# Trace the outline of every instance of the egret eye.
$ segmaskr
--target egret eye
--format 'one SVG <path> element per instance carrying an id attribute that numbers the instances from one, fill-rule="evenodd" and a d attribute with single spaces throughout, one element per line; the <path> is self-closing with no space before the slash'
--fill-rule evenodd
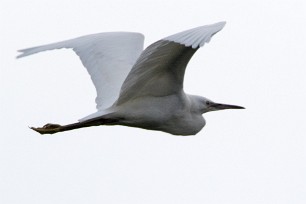
<path id="1" fill-rule="evenodd" d="M 206 105 L 211 105 L 211 102 L 210 101 L 206 101 Z"/>

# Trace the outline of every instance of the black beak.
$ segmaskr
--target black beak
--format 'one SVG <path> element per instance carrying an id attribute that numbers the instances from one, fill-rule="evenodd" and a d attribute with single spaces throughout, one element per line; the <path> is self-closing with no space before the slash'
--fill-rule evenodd
<path id="1" fill-rule="evenodd" d="M 232 109 L 245 109 L 245 108 L 240 106 L 234 105 L 222 104 L 218 103 L 214 103 L 211 107 L 215 108 L 217 110 Z"/>

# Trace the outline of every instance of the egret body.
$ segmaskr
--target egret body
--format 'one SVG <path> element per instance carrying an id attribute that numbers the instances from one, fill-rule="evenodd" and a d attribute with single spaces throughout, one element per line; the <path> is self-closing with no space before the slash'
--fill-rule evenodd
<path id="1" fill-rule="evenodd" d="M 211 111 L 227 109 L 244 109 L 240 106 L 216 103 L 204 97 L 186 94 L 183 89 L 184 74 L 187 64 L 195 52 L 206 43 L 210 41 L 211 37 L 224 27 L 225 21 L 215 24 L 203 26 L 175 34 L 160 40 L 152 44 L 143 51 L 144 36 L 140 33 L 122 32 L 113 32 L 90 35 L 56 43 L 20 50 L 21 54 L 17 58 L 48 50 L 66 48 L 72 48 L 80 58 L 83 64 L 87 69 L 95 86 L 97 93 L 96 103 L 98 111 L 80 120 L 76 123 L 66 125 L 48 124 L 40 128 L 31 128 L 42 134 L 50 134 L 84 127 L 104 125 L 121 125 L 165 132 L 175 135 L 196 135 L 205 125 L 205 120 L 201 114 Z"/>

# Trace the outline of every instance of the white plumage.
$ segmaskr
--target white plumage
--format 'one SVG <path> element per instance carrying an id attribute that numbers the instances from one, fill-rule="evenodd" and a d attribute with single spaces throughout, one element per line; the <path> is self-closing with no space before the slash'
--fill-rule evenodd
<path id="1" fill-rule="evenodd" d="M 169 36 L 163 39 L 167 40 L 182 44 L 188 47 L 190 46 L 195 49 L 196 48 L 201 47 L 206 43 L 208 43 L 213 35 L 219 31 L 225 26 L 225 22 L 221 22 L 211 25 L 201 26 L 188 30 Z"/>
<path id="2" fill-rule="evenodd" d="M 104 33 L 89 35 L 69 40 L 51 44 L 20 50 L 19 51 L 23 53 L 16 58 L 23 57 L 43 51 L 64 48 L 71 48 L 80 58 L 83 64 L 86 68 L 91 77 L 96 89 L 97 95 L 96 99 L 97 109 L 102 110 L 112 105 L 119 96 L 120 89 L 123 82 L 140 54 L 143 50 L 144 37 L 141 33 L 123 32 L 107 32 L 109 33 Z"/>
<path id="3" fill-rule="evenodd" d="M 66 48 L 72 48 L 80 58 L 83 64 L 87 69 L 95 86 L 97 93 L 96 103 L 98 111 L 80 120 L 81 122 L 63 126 L 51 124 L 48 124 L 41 128 L 31 128 L 43 134 L 59 132 L 84 127 L 100 125 L 122 125 L 162 131 L 177 135 L 191 135 L 195 134 L 201 130 L 205 124 L 202 114 L 209 111 L 233 108 L 234 109 L 240 109 L 244 107 L 215 103 L 203 97 L 185 94 L 183 90 L 183 84 L 185 69 L 190 59 L 199 47 L 210 41 L 211 37 L 225 26 L 225 22 L 220 22 L 215 24 L 199 27 L 178 33 L 162 39 L 154 43 L 143 51 L 143 45 L 144 37 L 141 33 L 121 32 L 114 32 L 89 35 L 65 41 L 21 50 L 22 54 L 17 57 L 19 58 L 47 50 Z"/>

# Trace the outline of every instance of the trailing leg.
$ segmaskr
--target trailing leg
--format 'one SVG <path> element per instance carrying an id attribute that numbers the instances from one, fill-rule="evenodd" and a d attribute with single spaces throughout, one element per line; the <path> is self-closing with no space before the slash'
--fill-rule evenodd
<path id="1" fill-rule="evenodd" d="M 41 134 L 53 134 L 55 133 L 67 131 L 75 129 L 83 128 L 93 126 L 106 125 L 110 125 L 114 124 L 119 120 L 117 119 L 109 119 L 101 118 L 98 118 L 90 120 L 87 121 L 74 123 L 66 125 L 52 124 L 49 123 L 39 128 L 29 127 L 33 130 Z"/>

